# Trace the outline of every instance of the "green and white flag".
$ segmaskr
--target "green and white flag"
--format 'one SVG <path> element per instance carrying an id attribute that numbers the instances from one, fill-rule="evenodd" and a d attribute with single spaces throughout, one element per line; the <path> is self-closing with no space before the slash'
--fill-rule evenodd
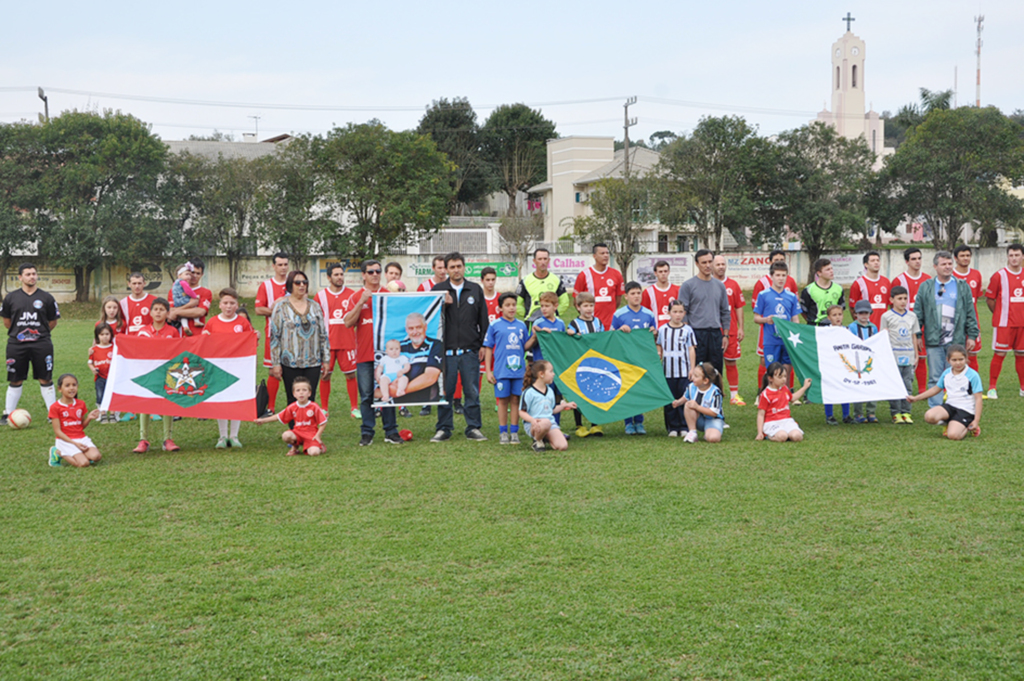
<path id="1" fill-rule="evenodd" d="M 798 376 L 813 380 L 805 398 L 814 403 L 834 404 L 901 399 L 908 395 L 886 333 L 878 333 L 867 339 L 860 339 L 845 327 L 802 325 L 775 318 L 776 330 L 786 347 Z"/>

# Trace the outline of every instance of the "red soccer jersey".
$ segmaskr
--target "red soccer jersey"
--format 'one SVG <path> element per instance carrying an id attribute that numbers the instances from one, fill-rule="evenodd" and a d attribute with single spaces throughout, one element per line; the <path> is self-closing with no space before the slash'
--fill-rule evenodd
<path id="1" fill-rule="evenodd" d="M 595 297 L 595 317 L 601 320 L 606 329 L 611 329 L 611 323 L 618 306 L 619 297 L 625 294 L 625 283 L 620 272 L 608 266 L 603 272 L 598 272 L 592 267 L 588 267 L 579 274 L 574 285 L 574 296 L 583 291 L 592 293 Z"/>
<path id="2" fill-rule="evenodd" d="M 373 324 L 372 313 L 372 297 L 367 299 L 361 309 L 355 330 L 356 348 L 356 363 L 374 362 Z M 357 305 L 363 289 L 357 289 L 351 296 L 351 306 Z M 370 293 L 387 291 L 383 287 Z"/>
<path id="3" fill-rule="evenodd" d="M 273 279 L 269 279 L 261 283 L 258 288 L 255 300 L 255 307 L 261 307 L 272 308 L 277 301 L 285 297 L 287 293 L 284 282 L 278 283 Z M 270 316 L 266 317 L 265 334 L 269 339 L 269 332 Z"/>
<path id="4" fill-rule="evenodd" d="M 278 416 L 279 420 L 285 424 L 294 421 L 294 426 L 290 429 L 305 440 L 313 440 L 320 426 L 327 422 L 327 415 L 316 402 L 309 401 L 304 405 L 294 402 L 286 407 Z"/>
<path id="5" fill-rule="evenodd" d="M 763 291 L 772 288 L 772 281 L 770 275 L 765 275 L 758 279 L 753 288 L 752 293 L 752 306 L 756 307 L 758 295 Z M 800 292 L 795 281 L 792 276 L 788 276 L 784 288 L 789 290 L 800 299 Z M 764 325 L 757 325 L 759 330 L 758 337 L 758 354 L 763 354 L 763 341 Z"/>
<path id="6" fill-rule="evenodd" d="M 81 399 L 75 399 L 71 405 L 66 405 L 59 399 L 51 405 L 48 414 L 49 419 L 58 419 L 62 433 L 72 439 L 80 439 L 85 437 L 84 428 L 84 421 L 88 413 L 86 405 Z"/>
<path id="7" fill-rule="evenodd" d="M 792 394 L 788 387 L 785 385 L 778 389 L 774 389 L 769 387 L 762 391 L 758 398 L 757 409 L 765 411 L 765 422 L 768 422 L 790 418 L 790 403 Z"/>
<path id="8" fill-rule="evenodd" d="M 493 324 L 501 315 L 498 303 L 500 296 L 501 295 L 496 292 L 492 298 L 488 299 L 485 294 L 484 299 L 487 309 L 488 320 L 489 324 Z"/>
<path id="9" fill-rule="evenodd" d="M 420 284 L 417 288 L 417 292 L 426 292 L 432 290 L 439 282 L 435 282 L 433 278 L 431 278 Z"/>
<path id="10" fill-rule="evenodd" d="M 356 342 L 353 330 L 345 326 L 343 319 L 345 315 L 358 298 L 353 298 L 355 293 L 352 288 L 344 287 L 337 294 L 326 288 L 318 292 L 315 298 L 322 309 L 327 327 L 331 350 L 356 350 Z"/>
<path id="11" fill-rule="evenodd" d="M 655 284 L 644 289 L 642 300 L 641 304 L 655 315 L 657 324 L 659 328 L 670 320 L 669 311 L 670 302 L 678 297 L 679 285 L 670 284 L 667 289 L 663 291 Z"/>
<path id="12" fill-rule="evenodd" d="M 123 321 L 111 323 L 112 322 L 97 321 L 94 326 L 97 327 L 104 323 L 106 323 L 114 329 L 114 335 L 126 333 L 126 327 Z"/>
<path id="13" fill-rule="evenodd" d="M 737 321 L 738 310 L 745 306 L 745 300 L 739 284 L 730 278 L 727 277 L 722 281 L 726 288 L 729 307 L 730 309 L 730 333 L 734 334 L 736 329 L 738 328 Z"/>
<path id="14" fill-rule="evenodd" d="M 216 315 L 206 323 L 203 329 L 211 334 L 252 332 L 253 329 L 250 323 L 245 317 L 236 314 L 235 318 L 228 320 L 223 319 L 220 315 Z"/>
<path id="15" fill-rule="evenodd" d="M 106 379 L 108 376 L 111 360 L 113 348 L 112 344 L 105 347 L 94 344 L 90 350 L 88 359 L 97 370 L 96 378 L 101 378 Z"/>
<path id="16" fill-rule="evenodd" d="M 856 279 L 850 289 L 849 304 L 851 310 L 855 310 L 855 304 L 862 299 L 870 303 L 872 310 L 870 317 L 871 322 L 880 328 L 881 315 L 888 309 L 890 301 L 890 281 L 885 277 L 880 275 L 876 280 L 869 279 L 865 274 Z"/>
<path id="17" fill-rule="evenodd" d="M 958 280 L 967 282 L 971 289 L 972 296 L 974 303 L 975 314 L 977 319 L 977 302 L 984 292 L 984 285 L 982 276 L 980 271 L 972 268 L 965 274 L 961 274 L 954 269 L 952 273 Z"/>
<path id="18" fill-rule="evenodd" d="M 992 318 L 992 327 L 1024 327 L 1024 268 L 1015 274 L 1005 267 L 995 273 L 991 279 L 986 293 L 986 297 L 995 301 L 995 308 Z"/>
<path id="19" fill-rule="evenodd" d="M 206 320 L 212 305 L 212 291 L 203 287 L 197 287 L 193 289 L 199 298 L 199 308 L 203 310 L 203 316 L 190 320 L 192 324 L 201 329 L 206 324 Z"/>
<path id="20" fill-rule="evenodd" d="M 151 323 L 139 331 L 138 336 L 152 338 L 181 338 L 181 330 L 168 324 L 165 324 L 160 330 L 156 330 Z"/>
<path id="21" fill-rule="evenodd" d="M 150 309 L 154 300 L 156 300 L 156 296 L 147 293 L 142 299 L 138 300 L 133 299 L 131 295 L 127 296 L 120 301 L 123 316 L 126 321 L 128 335 L 138 335 L 139 331 L 146 326 L 152 323 L 152 318 L 150 315 Z"/>
<path id="22" fill-rule="evenodd" d="M 891 282 L 893 287 L 897 286 L 902 286 L 908 290 L 908 309 L 913 312 L 918 289 L 923 282 L 931 278 L 928 274 L 922 273 L 916 278 L 912 277 L 909 273 L 905 272 L 899 275 Z"/>

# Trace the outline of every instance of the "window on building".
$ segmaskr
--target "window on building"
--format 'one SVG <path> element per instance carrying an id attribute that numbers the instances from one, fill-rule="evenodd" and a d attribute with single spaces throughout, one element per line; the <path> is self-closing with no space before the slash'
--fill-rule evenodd
<path id="1" fill-rule="evenodd" d="M 877 138 L 877 130 L 872 130 L 871 133 L 872 138 L 871 145 L 872 152 L 877 153 L 877 148 L 876 144 Z"/>
<path id="2" fill-rule="evenodd" d="M 852 68 L 852 87 L 855 88 L 857 87 L 857 67 L 855 64 Z"/>
<path id="3" fill-rule="evenodd" d="M 836 67 L 835 76 L 835 89 L 838 90 L 840 89 L 840 67 L 838 66 Z"/>
<path id="4" fill-rule="evenodd" d="M 576 192 L 575 195 L 575 201 L 576 203 L 580 203 L 582 199 L 581 200 L 582 195 L 581 192 Z"/>

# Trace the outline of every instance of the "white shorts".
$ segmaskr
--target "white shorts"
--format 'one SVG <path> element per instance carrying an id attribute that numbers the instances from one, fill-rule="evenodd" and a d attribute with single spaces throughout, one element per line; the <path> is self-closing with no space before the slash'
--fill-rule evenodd
<path id="1" fill-rule="evenodd" d="M 776 434 L 781 431 L 789 433 L 796 431 L 803 433 L 794 419 L 790 418 L 765 422 L 763 428 L 765 437 L 770 439 Z"/>
<path id="2" fill-rule="evenodd" d="M 77 454 L 82 453 L 80 449 L 73 444 L 62 440 L 56 440 L 55 445 L 59 453 L 63 457 L 70 458 Z M 87 447 L 95 447 L 93 441 L 87 436 L 79 439 L 74 439 L 73 442 L 84 445 Z"/>

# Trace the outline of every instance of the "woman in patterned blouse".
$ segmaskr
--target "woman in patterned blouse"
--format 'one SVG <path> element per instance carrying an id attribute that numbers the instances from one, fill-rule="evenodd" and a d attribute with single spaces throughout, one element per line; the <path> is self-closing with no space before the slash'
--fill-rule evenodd
<path id="1" fill-rule="evenodd" d="M 303 271 L 292 271 L 287 276 L 285 286 L 288 295 L 276 302 L 271 315 L 269 337 L 272 364 L 270 374 L 284 381 L 288 405 L 295 401 L 292 391 L 292 383 L 296 377 L 303 376 L 309 379 L 312 389 L 311 399 L 316 400 L 316 390 L 322 375 L 328 376 L 330 346 L 323 311 L 319 305 L 309 294 L 309 279 Z"/>

